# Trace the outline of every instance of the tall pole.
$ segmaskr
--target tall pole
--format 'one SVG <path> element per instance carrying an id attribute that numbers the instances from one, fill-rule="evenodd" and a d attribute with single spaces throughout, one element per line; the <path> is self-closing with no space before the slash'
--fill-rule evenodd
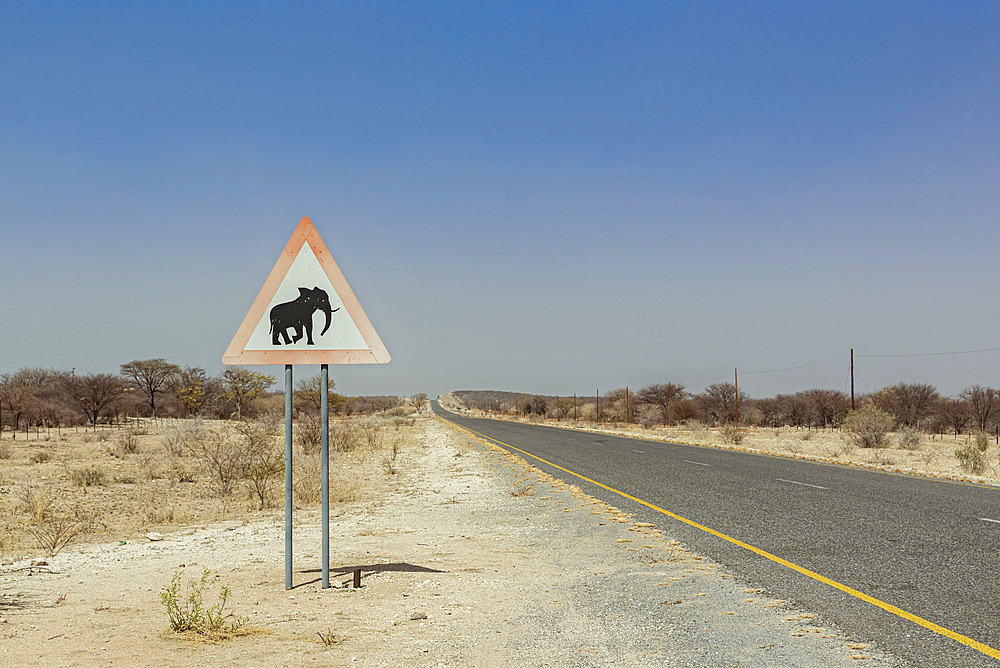
<path id="1" fill-rule="evenodd" d="M 322 589 L 330 588 L 329 577 L 329 407 L 328 380 L 329 370 L 327 364 L 322 364 L 321 369 L 321 462 L 322 516 Z"/>
<path id="2" fill-rule="evenodd" d="M 575 392 L 574 394 L 574 421 L 578 420 L 577 419 L 577 396 Z"/>
<path id="3" fill-rule="evenodd" d="M 854 350 L 852 347 L 850 350 L 850 368 L 851 390 L 851 411 L 855 410 L 855 402 L 854 379 Z"/>
<path id="4" fill-rule="evenodd" d="M 600 407 L 599 388 L 597 388 L 596 393 L 596 418 L 599 423 L 600 421 Z"/>
<path id="5" fill-rule="evenodd" d="M 285 589 L 292 589 L 292 376 L 292 364 L 285 364 L 285 525 Z"/>
<path id="6" fill-rule="evenodd" d="M 735 399 L 736 417 L 735 421 L 738 426 L 739 423 L 739 399 L 738 376 L 738 368 L 734 368 Z"/>
<path id="7" fill-rule="evenodd" d="M 630 424 L 630 410 L 629 393 L 629 389 L 626 385 L 626 393 L 625 397 L 626 403 L 626 424 Z"/>

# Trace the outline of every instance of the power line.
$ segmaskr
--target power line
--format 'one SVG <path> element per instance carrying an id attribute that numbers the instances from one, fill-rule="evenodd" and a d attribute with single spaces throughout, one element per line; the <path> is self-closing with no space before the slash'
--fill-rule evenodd
<path id="1" fill-rule="evenodd" d="M 842 361 L 848 358 L 845 356 L 840 356 L 831 359 L 794 366 L 776 369 L 755 371 L 748 371 L 744 374 L 760 374 L 773 373 L 794 370 L 808 368 L 817 366 L 837 361 Z"/>
<path id="2" fill-rule="evenodd" d="M 958 355 L 1000 351 L 1000 347 L 987 348 L 970 350 L 942 352 L 918 353 L 896 354 L 859 354 L 855 357 L 874 358 L 918 357 Z"/>

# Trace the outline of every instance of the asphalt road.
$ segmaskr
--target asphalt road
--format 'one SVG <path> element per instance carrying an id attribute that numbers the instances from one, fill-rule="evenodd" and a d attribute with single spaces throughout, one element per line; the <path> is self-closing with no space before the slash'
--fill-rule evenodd
<path id="1" fill-rule="evenodd" d="M 1000 489 L 745 453 L 626 438 L 456 415 L 433 403 L 434 410 L 446 419 L 761 549 L 992 648 L 1000 648 L 1000 564 L 997 559 L 1000 536 Z M 724 540 L 546 464 L 526 458 L 540 468 L 660 528 L 695 551 L 722 563 L 739 579 L 819 615 L 822 622 L 874 643 L 918 666 L 949 667 L 997 666 L 998 661 L 982 652 Z"/>

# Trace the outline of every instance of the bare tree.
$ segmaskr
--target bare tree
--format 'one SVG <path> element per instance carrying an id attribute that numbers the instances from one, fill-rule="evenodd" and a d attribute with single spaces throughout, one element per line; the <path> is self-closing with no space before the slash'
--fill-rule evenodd
<path id="1" fill-rule="evenodd" d="M 940 401 L 937 407 L 938 414 L 943 423 L 953 430 L 956 437 L 961 434 L 969 423 L 971 418 L 968 404 L 962 400 L 947 398 Z"/>
<path id="2" fill-rule="evenodd" d="M 146 360 L 135 360 L 121 365 L 121 373 L 135 382 L 138 387 L 146 396 L 150 406 L 152 417 L 156 418 L 156 396 L 163 391 L 168 382 L 175 376 L 181 372 L 181 368 L 174 364 L 167 362 L 163 357 Z"/>
<path id="3" fill-rule="evenodd" d="M 980 431 L 987 431 L 993 417 L 1000 413 L 1000 392 L 996 389 L 979 385 L 973 385 L 962 391 L 959 395 L 959 399 L 966 404 L 973 423 Z"/>
<path id="4" fill-rule="evenodd" d="M 899 383 L 882 389 L 870 396 L 872 402 L 884 410 L 894 415 L 900 424 L 913 427 L 918 426 L 921 421 L 926 421 L 930 416 L 934 407 L 941 397 L 933 385 L 921 383 Z"/>
<path id="5" fill-rule="evenodd" d="M 423 409 L 427 403 L 428 397 L 426 393 L 417 393 L 412 395 L 410 399 L 411 403 L 416 409 L 419 412 L 423 411 Z"/>
<path id="6" fill-rule="evenodd" d="M 658 408 L 661 414 L 663 424 L 667 424 L 670 419 L 670 406 L 672 402 L 685 396 L 685 389 L 683 385 L 668 382 L 649 385 L 639 390 L 636 394 L 637 399 L 641 402 L 655 406 Z"/>
<path id="7" fill-rule="evenodd" d="M 122 378 L 111 374 L 89 374 L 85 375 L 64 375 L 61 382 L 64 395 L 68 402 L 84 413 L 88 421 L 96 427 L 99 420 L 102 416 L 113 414 L 115 406 L 121 396 L 124 382 Z"/>
<path id="8" fill-rule="evenodd" d="M 275 382 L 275 377 L 266 374 L 255 372 L 239 367 L 228 367 L 223 374 L 223 393 L 227 400 L 231 402 L 236 409 L 238 419 L 242 419 L 242 411 L 248 403 L 262 396 L 268 387 Z"/>
<path id="9" fill-rule="evenodd" d="M 747 397 L 741 390 L 737 396 L 737 389 L 734 383 L 725 382 L 712 384 L 706 388 L 702 394 L 698 396 L 698 402 L 706 414 L 717 423 L 730 423 L 736 421 L 737 411 L 737 402 L 743 403 Z"/>
<path id="10" fill-rule="evenodd" d="M 835 390 L 814 389 L 802 391 L 796 394 L 805 406 L 811 424 L 818 427 L 837 426 L 842 422 L 849 410 L 849 399 L 845 393 Z"/>

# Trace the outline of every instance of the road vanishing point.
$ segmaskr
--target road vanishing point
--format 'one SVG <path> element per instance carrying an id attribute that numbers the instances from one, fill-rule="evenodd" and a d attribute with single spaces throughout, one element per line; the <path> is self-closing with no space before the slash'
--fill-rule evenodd
<path id="1" fill-rule="evenodd" d="M 917 666 L 952 667 L 996 666 L 1000 661 L 1000 582 L 997 557 L 1000 540 L 1000 488 L 763 455 L 457 415 L 432 402 L 436 414 L 524 458 L 544 471 L 656 526 L 696 552 L 721 563 L 738 579 L 790 604 L 818 614 L 825 624 L 834 626 L 853 637 L 871 642 Z"/>

